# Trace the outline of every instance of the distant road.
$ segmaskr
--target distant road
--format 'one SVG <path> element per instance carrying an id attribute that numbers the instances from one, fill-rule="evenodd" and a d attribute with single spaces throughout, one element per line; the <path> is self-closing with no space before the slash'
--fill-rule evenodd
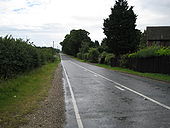
<path id="1" fill-rule="evenodd" d="M 102 68 L 92 65 L 74 60 L 67 56 L 63 54 L 61 54 L 64 76 L 65 93 L 66 107 L 66 123 L 65 128 L 170 128 L 170 84 L 132 75 L 129 75 L 122 73 Z"/>

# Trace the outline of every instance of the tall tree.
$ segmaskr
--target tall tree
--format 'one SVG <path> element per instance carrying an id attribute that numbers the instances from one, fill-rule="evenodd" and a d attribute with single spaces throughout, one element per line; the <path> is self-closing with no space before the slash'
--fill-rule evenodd
<path id="1" fill-rule="evenodd" d="M 125 0 L 117 0 L 113 8 L 111 8 L 111 13 L 108 18 L 104 20 L 104 27 L 103 29 L 106 36 L 106 44 L 110 49 L 116 56 L 127 53 L 132 52 L 136 49 L 138 45 L 137 39 L 136 28 L 135 30 L 136 25 L 135 25 L 137 17 L 133 10 L 133 9 L 132 5 L 131 7 L 128 6 L 128 2 Z"/>
<path id="2" fill-rule="evenodd" d="M 64 41 L 60 43 L 62 46 L 62 51 L 67 54 L 71 55 L 76 56 L 79 51 L 79 49 L 80 49 L 83 42 L 91 42 L 91 40 L 89 36 L 88 36 L 90 33 L 84 30 L 81 29 L 77 30 L 73 30 L 69 32 L 71 33 L 66 35 L 64 40 L 62 40 Z"/>

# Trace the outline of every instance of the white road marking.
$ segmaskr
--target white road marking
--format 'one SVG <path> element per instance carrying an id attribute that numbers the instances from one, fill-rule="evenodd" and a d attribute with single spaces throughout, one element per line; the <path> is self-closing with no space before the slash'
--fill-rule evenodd
<path id="1" fill-rule="evenodd" d="M 117 86 L 115 86 L 116 88 L 122 91 L 124 91 L 124 89 Z"/>
<path id="2" fill-rule="evenodd" d="M 99 76 L 95 75 L 93 76 L 97 77 Z"/>
<path id="3" fill-rule="evenodd" d="M 112 80 L 107 78 L 102 75 L 99 74 L 84 67 L 78 64 L 71 61 L 70 61 L 72 64 L 77 65 L 77 66 L 87 70 L 88 71 L 94 74 L 99 76 L 104 79 L 109 81 L 125 89 L 138 95 L 146 99 L 147 99 L 152 102 L 160 106 L 169 110 L 170 110 L 170 106 L 168 106 L 153 99 L 138 92 L 134 90 L 123 85 Z"/>
<path id="4" fill-rule="evenodd" d="M 83 128 L 82 120 L 81 119 L 77 105 L 73 91 L 72 87 L 70 83 L 69 79 L 64 66 L 62 62 L 61 62 L 63 67 L 64 73 L 66 77 L 67 82 L 69 87 L 72 99 L 72 101 L 73 105 L 76 118 L 78 126 L 78 128 Z"/>

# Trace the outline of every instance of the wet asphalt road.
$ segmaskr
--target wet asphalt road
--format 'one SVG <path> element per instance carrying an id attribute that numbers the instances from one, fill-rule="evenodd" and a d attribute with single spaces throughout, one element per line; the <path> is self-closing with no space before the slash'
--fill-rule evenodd
<path id="1" fill-rule="evenodd" d="M 61 55 L 62 58 L 63 72 L 65 71 L 64 76 L 65 93 L 66 111 L 66 121 L 65 128 L 129 128 L 170 128 L 170 84 L 149 79 L 117 72 L 109 70 L 85 63 L 79 62 L 70 58 L 69 56 Z M 69 90 L 71 86 L 71 91 Z"/>

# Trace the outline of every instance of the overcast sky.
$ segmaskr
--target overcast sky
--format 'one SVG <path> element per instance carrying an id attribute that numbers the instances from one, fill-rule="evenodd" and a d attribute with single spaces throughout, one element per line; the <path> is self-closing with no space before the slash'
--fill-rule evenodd
<path id="1" fill-rule="evenodd" d="M 55 47 L 61 48 L 60 47 L 59 43 L 63 40 L 65 35 L 69 33 L 73 29 L 84 29 L 90 32 L 90 36 L 92 40 L 99 40 L 99 42 L 105 37 L 102 30 L 103 24 L 103 19 L 107 18 L 111 12 L 110 8 L 114 6 L 116 0 L 0 0 L 0 36 L 3 36 L 11 34 L 16 38 L 30 39 L 30 41 L 33 41 L 35 45 L 40 46 L 52 46 L 52 42 L 55 41 Z M 134 12 L 138 15 L 137 20 L 137 28 L 143 31 L 148 26 L 153 26 L 157 25 L 162 26 L 166 26 L 170 25 L 170 0 L 128 0 L 129 6 L 134 6 Z"/>

